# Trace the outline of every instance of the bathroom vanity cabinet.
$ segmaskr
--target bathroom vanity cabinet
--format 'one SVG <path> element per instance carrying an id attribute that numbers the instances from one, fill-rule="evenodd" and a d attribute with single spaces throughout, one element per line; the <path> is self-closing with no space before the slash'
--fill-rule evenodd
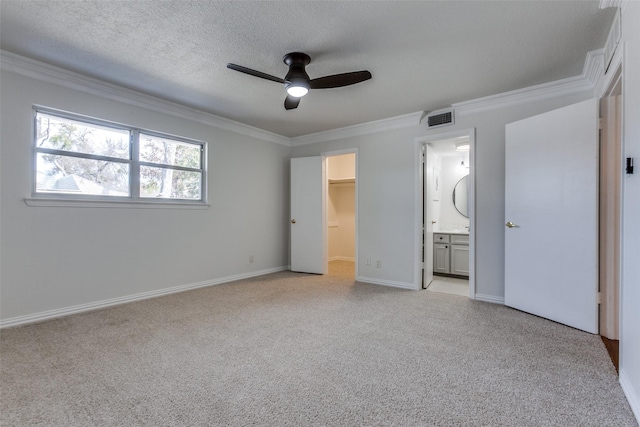
<path id="1" fill-rule="evenodd" d="M 460 233 L 447 233 L 439 232 L 434 234 L 434 242 L 433 255 L 434 259 L 433 266 L 433 273 L 437 274 L 463 276 L 469 277 L 469 235 Z"/>

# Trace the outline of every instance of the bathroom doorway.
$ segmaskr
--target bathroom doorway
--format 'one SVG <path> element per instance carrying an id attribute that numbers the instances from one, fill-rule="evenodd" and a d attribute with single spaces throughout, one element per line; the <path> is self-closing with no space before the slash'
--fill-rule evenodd
<path id="1" fill-rule="evenodd" d="M 430 291 L 474 297 L 473 274 L 473 201 L 474 197 L 473 190 L 472 161 L 473 131 L 465 131 L 436 138 L 422 141 L 421 152 L 424 159 L 422 163 L 423 232 L 422 265 L 423 265 L 422 288 Z"/>
<path id="2" fill-rule="evenodd" d="M 329 275 L 355 280 L 356 272 L 356 152 L 348 152 L 343 154 L 327 154 L 325 159 L 327 191 L 326 195 L 327 241 L 327 270 Z"/>

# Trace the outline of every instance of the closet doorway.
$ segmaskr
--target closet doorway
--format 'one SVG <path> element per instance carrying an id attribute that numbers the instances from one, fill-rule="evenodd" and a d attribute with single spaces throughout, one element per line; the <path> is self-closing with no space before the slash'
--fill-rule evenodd
<path id="1" fill-rule="evenodd" d="M 357 276 L 356 260 L 357 247 L 356 230 L 357 218 L 356 211 L 357 207 L 356 162 L 356 151 L 329 153 L 324 154 L 325 160 L 326 182 L 326 205 L 327 270 L 329 275 L 355 280 Z"/>

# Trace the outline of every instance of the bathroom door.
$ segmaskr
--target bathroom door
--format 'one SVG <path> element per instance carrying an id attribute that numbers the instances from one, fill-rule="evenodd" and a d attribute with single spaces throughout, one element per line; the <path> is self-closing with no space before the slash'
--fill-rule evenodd
<path id="1" fill-rule="evenodd" d="M 505 305 L 593 333 L 598 333 L 597 289 L 598 285 L 598 224 L 597 220 L 598 182 L 598 106 L 596 98 L 506 125 L 505 172 Z"/>
<path id="2" fill-rule="evenodd" d="M 324 177 L 322 161 L 322 156 L 291 159 L 290 203 L 291 207 L 290 227 L 291 247 L 291 271 L 324 274 L 324 267 L 326 263 L 324 259 L 323 218 L 323 187 Z"/>
<path id="3" fill-rule="evenodd" d="M 423 254 L 423 288 L 427 288 L 433 279 L 433 202 L 434 192 L 433 175 L 434 169 L 433 150 L 429 144 L 423 146 L 423 156 L 424 161 L 423 166 Z"/>

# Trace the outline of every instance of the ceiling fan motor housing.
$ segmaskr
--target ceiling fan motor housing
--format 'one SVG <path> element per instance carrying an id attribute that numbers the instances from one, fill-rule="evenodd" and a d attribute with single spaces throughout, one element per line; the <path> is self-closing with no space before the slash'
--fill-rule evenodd
<path id="1" fill-rule="evenodd" d="M 293 52 L 284 56 L 283 60 L 285 64 L 289 66 L 289 71 L 285 77 L 285 88 L 288 88 L 292 86 L 300 86 L 310 89 L 310 78 L 305 70 L 305 66 L 311 62 L 311 58 L 306 54 L 298 52 Z"/>

